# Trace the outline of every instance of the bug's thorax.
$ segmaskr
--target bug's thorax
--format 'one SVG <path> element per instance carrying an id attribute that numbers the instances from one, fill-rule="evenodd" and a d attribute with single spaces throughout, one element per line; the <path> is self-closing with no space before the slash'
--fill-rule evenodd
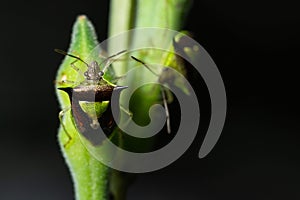
<path id="1" fill-rule="evenodd" d="M 112 93 L 115 87 L 116 86 L 111 85 L 106 82 L 103 82 L 101 81 L 97 84 L 93 84 L 84 83 L 86 84 L 81 84 L 78 86 L 73 88 L 73 97 L 74 97 L 79 100 L 89 101 L 93 101 L 97 102 L 110 100 Z"/>
<path id="2" fill-rule="evenodd" d="M 100 70 L 99 64 L 95 61 L 94 61 L 89 64 L 87 69 L 84 73 L 84 81 L 82 82 L 77 86 L 73 88 L 73 93 L 81 93 L 84 95 L 94 94 L 95 96 L 99 96 L 102 92 L 111 94 L 114 88 L 114 86 L 109 83 L 105 80 L 103 78 L 104 72 Z"/>

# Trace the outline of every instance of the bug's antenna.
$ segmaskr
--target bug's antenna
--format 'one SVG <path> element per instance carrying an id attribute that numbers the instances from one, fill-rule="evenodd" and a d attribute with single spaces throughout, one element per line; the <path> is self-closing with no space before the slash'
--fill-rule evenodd
<path id="1" fill-rule="evenodd" d="M 165 109 L 167 124 L 167 132 L 170 133 L 171 133 L 170 118 L 169 110 L 168 107 L 166 97 L 166 91 L 162 86 L 161 89 L 162 87 L 161 91 L 163 100 L 163 102 Z M 133 56 L 131 56 L 131 58 L 138 62 L 142 64 L 150 71 L 155 75 L 159 77 L 161 76 L 155 72 L 144 62 L 138 59 Z"/>
<path id="2" fill-rule="evenodd" d="M 104 59 L 100 64 L 100 66 L 104 63 L 106 63 L 102 71 L 103 72 L 105 72 L 112 62 L 109 62 L 111 58 L 115 57 L 127 51 L 128 50 L 124 50 L 122 51 L 121 51 L 115 54 Z"/>
<path id="3" fill-rule="evenodd" d="M 153 71 L 147 64 L 142 61 L 138 59 L 133 56 L 131 56 L 131 58 L 138 62 L 142 64 L 150 71 L 155 75 L 159 77 L 160 75 Z"/>
<path id="4" fill-rule="evenodd" d="M 162 89 L 161 91 L 163 99 L 163 103 L 165 108 L 166 117 L 167 125 L 167 131 L 170 135 L 171 131 L 170 118 L 170 116 L 168 106 L 168 104 L 166 98 L 166 93 L 165 89 Z"/>
<path id="5" fill-rule="evenodd" d="M 71 54 L 69 54 L 66 52 L 62 50 L 58 49 L 54 49 L 54 51 L 60 54 L 68 56 L 75 58 L 80 61 L 87 65 L 88 68 L 89 66 L 89 64 L 87 63 L 79 57 Z"/>

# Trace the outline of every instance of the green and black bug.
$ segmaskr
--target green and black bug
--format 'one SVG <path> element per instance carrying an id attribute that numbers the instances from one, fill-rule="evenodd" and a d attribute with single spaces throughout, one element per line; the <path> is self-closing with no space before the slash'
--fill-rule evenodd
<path id="1" fill-rule="evenodd" d="M 74 125 L 81 134 L 94 145 L 99 145 L 103 140 L 98 134 L 101 127 L 106 136 L 109 136 L 117 125 L 113 117 L 111 107 L 111 101 L 112 93 L 114 92 L 119 96 L 121 91 L 128 86 L 118 86 L 104 79 L 103 77 L 107 69 L 112 63 L 113 58 L 125 52 L 126 51 L 122 51 L 105 59 L 99 65 L 97 61 L 94 61 L 89 64 L 77 56 L 70 54 L 56 48 L 55 51 L 61 54 L 75 58 L 76 60 L 71 63 L 72 68 L 79 72 L 79 70 L 74 63 L 80 61 L 86 65 L 87 69 L 83 74 L 84 80 L 74 87 L 59 87 L 58 89 L 67 93 L 72 106 L 70 107 L 72 116 L 71 118 Z M 170 118 L 167 100 L 167 90 L 161 87 L 161 94 L 166 115 L 167 128 L 167 132 L 171 133 Z M 131 55 L 132 59 L 140 63 L 156 76 L 158 77 L 161 84 L 166 81 L 160 80 L 162 76 L 155 72 L 144 62 Z M 59 119 L 70 141 L 71 137 L 62 120 L 63 116 L 68 109 L 60 112 Z M 130 111 L 124 111 L 128 114 L 131 115 Z M 99 67 L 103 65 L 103 69 L 101 71 Z"/>
<path id="2" fill-rule="evenodd" d="M 118 86 L 111 83 L 103 78 L 105 71 L 111 64 L 111 59 L 125 52 L 125 50 L 107 58 L 100 64 L 96 61 L 94 61 L 89 64 L 77 56 L 70 54 L 56 48 L 55 51 L 61 54 L 72 57 L 76 59 L 71 65 L 76 71 L 80 70 L 73 64 L 78 60 L 84 63 L 87 67 L 87 69 L 84 73 L 84 81 L 79 83 L 76 87 L 59 87 L 58 89 L 67 93 L 71 103 L 71 108 L 72 120 L 75 126 L 82 135 L 94 145 L 99 145 L 102 141 L 101 136 L 99 139 L 98 135 L 100 127 L 106 135 L 109 136 L 115 128 L 116 124 L 111 111 L 111 99 L 113 91 L 120 95 L 121 90 L 127 88 L 126 86 Z M 60 121 L 70 141 L 71 137 L 64 125 L 62 121 L 62 117 L 67 110 L 60 111 Z M 101 71 L 100 69 L 101 65 L 105 65 Z"/>

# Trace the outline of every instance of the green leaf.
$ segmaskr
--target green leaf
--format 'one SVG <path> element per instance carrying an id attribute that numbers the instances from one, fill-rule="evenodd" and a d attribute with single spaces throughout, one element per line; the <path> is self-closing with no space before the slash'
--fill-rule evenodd
<path id="1" fill-rule="evenodd" d="M 76 197 L 77 200 L 103 200 L 108 199 L 108 181 L 110 173 L 110 169 L 94 158 L 86 149 L 81 142 L 79 135 L 72 121 L 70 111 L 65 114 L 63 122 L 65 125 L 66 129 L 72 138 L 70 142 L 62 126 L 60 126 L 58 138 L 61 149 L 62 152 L 68 165 L 73 179 Z M 85 59 L 98 43 L 94 29 L 91 23 L 86 16 L 79 16 L 76 21 L 73 28 L 71 44 L 69 48 L 68 52 L 79 56 L 83 59 Z M 74 58 L 69 57 L 65 57 L 59 68 L 56 79 L 56 88 L 62 87 L 66 87 L 66 84 L 62 83 L 63 80 L 76 81 L 80 80 L 80 76 L 78 77 L 78 72 L 73 69 L 70 64 L 74 61 Z M 65 92 L 55 89 L 62 109 L 70 108 L 70 102 L 68 96 Z M 76 61 L 76 67 L 81 68 L 86 67 L 81 63 Z"/>

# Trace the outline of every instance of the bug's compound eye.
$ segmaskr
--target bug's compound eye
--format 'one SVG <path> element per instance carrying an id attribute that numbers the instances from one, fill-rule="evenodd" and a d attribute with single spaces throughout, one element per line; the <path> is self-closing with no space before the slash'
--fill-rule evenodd
<path id="1" fill-rule="evenodd" d="M 101 71 L 97 74 L 101 77 L 105 74 L 103 73 L 105 72 Z"/>

